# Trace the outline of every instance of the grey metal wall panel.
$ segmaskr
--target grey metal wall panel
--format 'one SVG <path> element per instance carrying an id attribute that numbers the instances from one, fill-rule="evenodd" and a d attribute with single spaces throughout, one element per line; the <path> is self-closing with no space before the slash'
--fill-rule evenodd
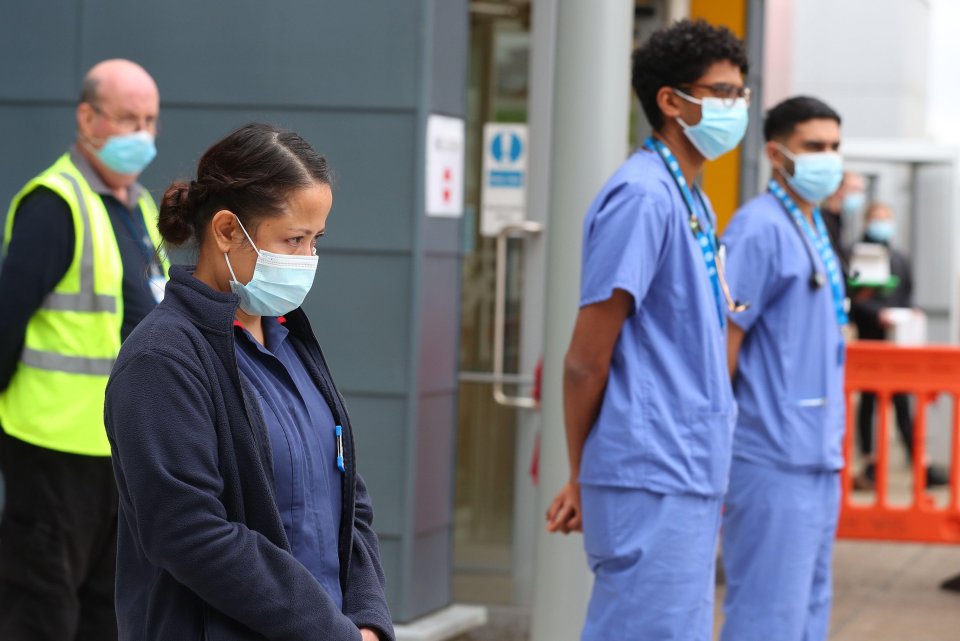
<path id="1" fill-rule="evenodd" d="M 449 604 L 452 587 L 452 575 L 450 571 L 452 554 L 452 542 L 445 528 L 415 538 L 412 549 L 412 564 L 417 570 L 416 580 L 411 583 L 406 597 L 409 609 L 409 618 L 415 618 L 429 613 Z"/>
<path id="2" fill-rule="evenodd" d="M 442 253 L 447 254 L 451 252 L 462 255 L 461 239 L 463 231 L 464 218 L 428 218 L 421 223 L 421 237 L 422 247 L 425 252 Z"/>
<path id="3" fill-rule="evenodd" d="M 456 394 L 450 393 L 420 397 L 418 411 L 418 419 L 416 427 L 417 451 L 414 504 L 414 532 L 418 534 L 443 529 L 451 536 L 454 476 L 452 456 L 455 430 L 451 428 L 456 408 Z"/>
<path id="4" fill-rule="evenodd" d="M 0 42 L 0 99 L 33 100 L 62 100 L 74 102 L 78 99 L 81 83 L 76 56 L 79 32 L 77 27 L 79 8 L 77 0 L 52 0 L 41 2 L 20 2 L 9 0 L 0 4 L 0 23 L 3 27 L 3 36 Z"/>
<path id="5" fill-rule="evenodd" d="M 404 557 L 406 545 L 403 537 L 379 534 L 379 540 L 381 555 L 381 562 L 385 577 L 385 589 L 386 597 L 395 618 L 405 590 L 401 561 Z"/>
<path id="6" fill-rule="evenodd" d="M 0 103 L 0 139 L 6 152 L 0 155 L 0 222 L 4 219 L 11 199 L 27 181 L 52 164 L 63 153 L 68 150 L 73 141 L 75 129 L 75 106 L 12 105 Z"/>
<path id="7" fill-rule="evenodd" d="M 167 87 L 165 99 L 179 103 L 268 105 L 321 105 L 325 107 L 412 108 L 416 103 L 420 1 L 410 0 L 337 2 L 309 0 L 206 2 L 184 0 L 144 3 L 121 0 L 85 0 L 82 4 L 82 63 L 89 65 L 105 57 L 121 56 L 135 59 L 154 70 L 159 83 Z M 130 26 L 117 30 L 117 24 Z"/>
<path id="8" fill-rule="evenodd" d="M 431 0 L 432 15 L 431 24 L 433 51 L 437 54 L 432 57 L 430 91 L 430 108 L 432 112 L 458 116 L 462 116 L 466 110 L 466 102 L 468 51 L 466 44 L 469 40 L 469 2 L 465 0 Z"/>
<path id="9" fill-rule="evenodd" d="M 263 121 L 297 131 L 321 153 L 327 156 L 334 174 L 334 205 L 328 224 L 328 236 L 321 241 L 322 248 L 362 251 L 366 253 L 410 251 L 413 243 L 413 191 L 417 173 L 412 161 L 414 114 L 397 113 L 372 115 L 361 112 L 294 110 L 272 110 L 170 107 L 161 109 L 162 129 L 158 138 L 158 157 L 143 175 L 142 180 L 148 187 L 162 191 L 173 177 L 193 176 L 199 156 L 214 142 L 236 128 L 252 121 Z"/>
<path id="10" fill-rule="evenodd" d="M 460 329 L 458 312 L 451 313 L 450 301 L 458 301 L 460 289 L 460 258 L 456 253 L 448 255 L 428 255 L 423 258 L 420 277 L 425 293 L 421 306 L 421 331 L 419 369 L 419 386 L 421 393 L 436 391 L 453 391 L 457 389 L 457 348 Z"/>
<path id="11" fill-rule="evenodd" d="M 328 253 L 321 248 L 317 279 L 304 307 L 310 318 L 332 368 L 337 372 L 338 384 L 347 396 L 354 391 L 391 393 L 403 396 L 407 388 L 407 364 L 411 356 L 408 348 L 410 332 L 407 310 L 410 304 L 411 258 L 403 256 Z"/>
<path id="12" fill-rule="evenodd" d="M 404 471 L 402 466 L 397 464 L 399 453 L 404 451 L 406 439 L 405 422 L 406 402 L 404 398 L 369 397 L 352 392 L 347 400 L 348 409 L 354 429 L 355 444 L 357 452 L 358 467 L 374 503 L 376 531 L 381 535 L 401 536 L 404 531 L 404 524 L 409 512 L 409 501 L 404 492 Z M 334 375 L 339 378 L 336 369 Z"/>

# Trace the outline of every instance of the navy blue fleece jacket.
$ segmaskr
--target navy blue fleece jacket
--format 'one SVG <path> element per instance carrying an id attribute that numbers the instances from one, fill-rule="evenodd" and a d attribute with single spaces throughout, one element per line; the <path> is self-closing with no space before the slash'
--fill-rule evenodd
<path id="1" fill-rule="evenodd" d="M 216 641 L 267 640 L 276 641 L 359 640 L 359 627 L 373 627 L 385 641 L 395 638 L 385 598 L 377 537 L 372 529 L 372 507 L 362 479 L 356 473 L 352 433 L 348 415 L 304 313 L 299 309 L 286 316 L 291 338 L 315 381 L 344 422 L 345 467 L 339 551 L 343 607 L 340 611 L 312 575 L 292 556 L 274 497 L 270 443 L 254 390 L 238 371 L 232 322 L 239 299 L 235 295 L 212 290 L 181 267 L 172 268 L 164 301 L 138 326 L 123 345 L 106 391 L 105 418 L 120 495 L 116 605 L 121 641 Z"/>

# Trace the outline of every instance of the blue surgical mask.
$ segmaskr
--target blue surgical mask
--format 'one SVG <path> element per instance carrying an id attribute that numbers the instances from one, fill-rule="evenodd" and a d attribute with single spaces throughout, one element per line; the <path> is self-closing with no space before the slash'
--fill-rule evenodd
<path id="1" fill-rule="evenodd" d="M 736 98 L 732 106 L 725 106 L 723 99 L 715 97 L 695 98 L 675 88 L 675 93 L 685 100 L 701 106 L 701 119 L 696 125 L 690 126 L 677 116 L 677 121 L 692 144 L 707 160 L 712 160 L 734 149 L 741 141 L 746 131 L 749 119 L 747 101 L 743 98 Z"/>
<path id="2" fill-rule="evenodd" d="M 240 308 L 246 313 L 257 316 L 282 316 L 301 306 L 312 286 L 319 258 L 315 255 L 307 256 L 278 254 L 257 249 L 241 222 L 241 229 L 256 251 L 258 255 L 252 278 L 247 284 L 240 283 L 234 274 L 228 255 L 224 254 L 232 278 L 230 285 L 232 292 L 240 297 Z"/>
<path id="3" fill-rule="evenodd" d="M 866 236 L 869 240 L 880 243 L 887 243 L 892 239 L 895 230 L 893 222 L 888 220 L 875 220 L 867 224 L 866 231 Z"/>
<path id="4" fill-rule="evenodd" d="M 812 203 L 817 203 L 834 193 L 839 187 L 843 178 L 843 165 L 842 156 L 835 152 L 822 152 L 793 154 L 782 145 L 778 145 L 783 153 L 793 161 L 794 167 L 793 175 L 789 175 L 783 169 L 781 172 L 794 192 L 806 201 Z"/>
<path id="5" fill-rule="evenodd" d="M 853 192 L 845 195 L 842 201 L 842 213 L 847 216 L 852 216 L 862 210 L 866 203 L 866 194 L 862 192 Z"/>
<path id="6" fill-rule="evenodd" d="M 141 173 L 156 156 L 156 149 L 153 135 L 145 131 L 138 131 L 131 133 L 109 137 L 103 147 L 96 152 L 99 159 L 107 168 L 119 174 L 130 175 Z"/>

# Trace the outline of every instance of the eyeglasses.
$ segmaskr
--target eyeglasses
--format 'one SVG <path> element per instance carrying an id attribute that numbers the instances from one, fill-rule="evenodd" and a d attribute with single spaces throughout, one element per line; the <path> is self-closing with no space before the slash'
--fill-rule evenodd
<path id="1" fill-rule="evenodd" d="M 712 96 L 720 99 L 724 107 L 733 107 L 737 99 L 743 98 L 749 106 L 752 96 L 752 88 L 723 83 L 708 84 L 690 83 L 686 84 L 678 85 L 679 89 L 685 87 L 690 89 L 695 88 L 705 89 L 710 92 Z"/>
<path id="2" fill-rule="evenodd" d="M 121 116 L 115 116 L 107 113 L 95 104 L 89 103 L 94 112 L 106 119 L 114 123 L 122 132 L 127 133 L 143 130 L 153 133 L 156 133 L 159 127 L 159 119 L 155 116 L 149 116 L 141 117 L 131 114 L 125 114 Z"/>

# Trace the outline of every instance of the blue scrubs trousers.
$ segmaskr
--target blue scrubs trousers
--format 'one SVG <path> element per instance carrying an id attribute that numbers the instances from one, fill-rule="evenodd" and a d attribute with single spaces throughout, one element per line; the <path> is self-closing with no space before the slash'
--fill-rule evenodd
<path id="1" fill-rule="evenodd" d="M 832 554 L 839 512 L 840 482 L 838 472 L 808 472 L 782 471 L 734 459 L 723 519 L 722 548 L 727 587 L 724 606 L 725 618 L 720 641 L 823 641 L 827 639 L 832 598 Z"/>
<path id="2" fill-rule="evenodd" d="M 608 641 L 612 639 L 628 639 L 632 641 L 710 641 L 712 637 L 717 533 L 720 519 L 721 498 L 677 494 L 665 495 L 638 489 L 582 484 L 581 491 L 585 548 L 595 580 L 582 637 L 583 641 Z"/>

